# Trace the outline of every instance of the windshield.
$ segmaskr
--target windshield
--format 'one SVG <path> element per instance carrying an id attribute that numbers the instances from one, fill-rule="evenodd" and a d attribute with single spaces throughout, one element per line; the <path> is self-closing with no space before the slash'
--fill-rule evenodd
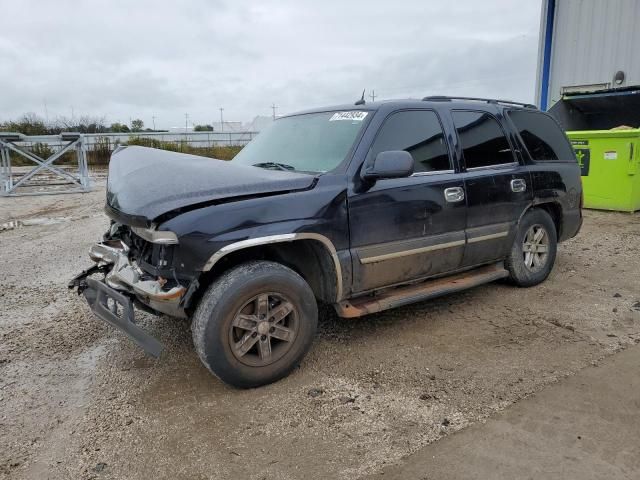
<path id="1" fill-rule="evenodd" d="M 339 165 L 345 158 L 363 125 L 368 112 L 360 111 L 344 111 L 307 114 L 281 118 L 275 121 L 240 151 L 231 162 L 271 169 L 319 173 L 330 171 Z"/>

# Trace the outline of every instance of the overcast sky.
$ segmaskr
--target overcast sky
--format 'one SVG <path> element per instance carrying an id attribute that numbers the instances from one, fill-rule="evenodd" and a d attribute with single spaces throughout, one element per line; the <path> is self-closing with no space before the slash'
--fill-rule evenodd
<path id="1" fill-rule="evenodd" d="M 58 1 L 0 0 L 3 19 L 0 34 L 0 122 L 31 111 L 47 117 L 89 115 L 106 117 L 107 123 L 140 117 L 150 127 L 154 115 L 158 129 L 184 125 L 186 112 L 194 124 L 218 121 L 223 106 L 225 120 L 250 120 L 256 115 L 271 115 L 271 103 L 277 104 L 279 114 L 321 105 L 356 101 L 364 87 L 380 99 L 445 94 L 498 97 L 533 102 L 537 56 L 540 2 L 528 0 L 421 0 L 356 1 L 338 0 L 242 1 L 238 0 L 142 1 Z"/>

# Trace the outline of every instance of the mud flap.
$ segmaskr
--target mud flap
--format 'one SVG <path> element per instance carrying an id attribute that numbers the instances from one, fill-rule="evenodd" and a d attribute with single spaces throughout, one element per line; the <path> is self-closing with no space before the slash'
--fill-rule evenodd
<path id="1" fill-rule="evenodd" d="M 110 287 L 103 282 L 92 278 L 85 278 L 86 286 L 82 291 L 89 305 L 93 312 L 97 317 L 122 331 L 134 342 L 155 358 L 159 357 L 164 347 L 157 339 L 147 333 L 135 324 L 135 316 L 133 303 L 131 298 L 116 290 Z"/>

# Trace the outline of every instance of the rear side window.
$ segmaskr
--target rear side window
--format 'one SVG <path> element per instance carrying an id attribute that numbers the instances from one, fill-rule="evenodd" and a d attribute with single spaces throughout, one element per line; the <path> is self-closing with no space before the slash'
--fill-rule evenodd
<path id="1" fill-rule="evenodd" d="M 536 161 L 561 160 L 573 160 L 573 153 L 569 144 L 565 136 L 553 119 L 542 113 L 533 111 L 510 111 L 508 114 L 518 131 L 532 159 Z"/>
<path id="2" fill-rule="evenodd" d="M 486 112 L 472 111 L 452 111 L 454 123 L 463 149 L 463 155 L 467 169 L 511 163 L 515 162 L 509 143 L 502 130 L 497 120 Z"/>
<path id="3" fill-rule="evenodd" d="M 369 158 L 373 158 L 379 153 L 385 151 L 403 150 L 409 152 L 414 160 L 414 172 L 424 172 L 450 170 L 451 166 L 447 147 L 441 125 L 434 111 L 403 111 L 392 114 L 383 124 L 369 152 Z"/>

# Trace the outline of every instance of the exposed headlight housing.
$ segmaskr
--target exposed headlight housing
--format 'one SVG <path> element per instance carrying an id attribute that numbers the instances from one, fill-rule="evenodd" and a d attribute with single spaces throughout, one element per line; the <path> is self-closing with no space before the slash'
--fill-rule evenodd
<path id="1" fill-rule="evenodd" d="M 169 231 L 160 231 L 150 228 L 131 227 L 131 229 L 134 233 L 142 238 L 147 241 L 156 244 L 166 245 L 179 244 L 177 235 L 173 232 Z"/>

